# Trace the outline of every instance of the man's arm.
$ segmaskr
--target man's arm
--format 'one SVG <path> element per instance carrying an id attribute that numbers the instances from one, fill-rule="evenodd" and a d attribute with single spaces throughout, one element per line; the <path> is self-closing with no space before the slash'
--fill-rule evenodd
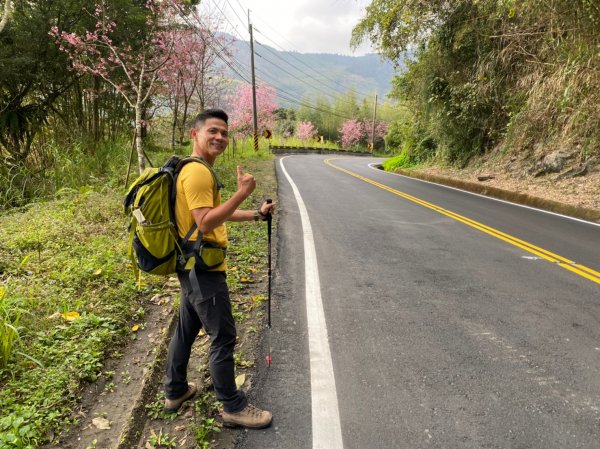
<path id="1" fill-rule="evenodd" d="M 256 183 L 254 177 L 250 174 L 243 172 L 242 168 L 238 165 L 237 170 L 237 176 L 238 190 L 226 201 L 220 205 L 214 208 L 198 208 L 191 211 L 193 218 L 199 229 L 203 234 L 209 232 L 218 226 L 229 220 L 233 217 L 246 217 L 247 214 L 253 220 L 253 211 L 237 211 L 237 209 L 245 199 L 249 197 L 256 187 Z M 233 220 L 237 222 L 243 220 Z"/>

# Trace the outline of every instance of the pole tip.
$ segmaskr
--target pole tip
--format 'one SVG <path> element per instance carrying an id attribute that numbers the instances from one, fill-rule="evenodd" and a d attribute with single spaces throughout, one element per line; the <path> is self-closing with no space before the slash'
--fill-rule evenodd
<path id="1" fill-rule="evenodd" d="M 266 358 L 267 366 L 269 366 L 270 368 L 271 362 L 271 355 L 267 355 Z"/>

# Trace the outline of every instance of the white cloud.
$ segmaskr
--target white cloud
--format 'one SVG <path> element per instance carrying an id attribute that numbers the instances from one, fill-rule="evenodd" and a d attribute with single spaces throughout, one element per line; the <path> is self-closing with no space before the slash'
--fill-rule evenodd
<path id="1" fill-rule="evenodd" d="M 372 51 L 369 45 L 363 45 L 355 51 L 350 48 L 351 31 L 364 14 L 364 8 L 371 2 L 367 0 L 293 0 L 289 1 L 247 0 L 229 0 L 225 1 L 209 0 L 203 4 L 216 3 L 229 19 L 225 24 L 238 37 L 248 40 L 247 23 L 247 12 L 249 8 L 251 20 L 257 31 L 256 38 L 267 45 L 275 46 L 269 39 L 278 45 L 277 49 L 293 50 L 305 53 L 331 53 L 361 55 Z"/>

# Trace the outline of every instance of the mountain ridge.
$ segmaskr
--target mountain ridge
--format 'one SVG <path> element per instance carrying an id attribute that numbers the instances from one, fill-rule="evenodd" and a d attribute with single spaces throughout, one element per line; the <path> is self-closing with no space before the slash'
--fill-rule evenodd
<path id="1" fill-rule="evenodd" d="M 294 106 L 304 99 L 308 99 L 312 103 L 318 98 L 326 98 L 331 105 L 337 97 L 346 95 L 352 88 L 355 92 L 357 100 L 361 101 L 365 98 L 372 98 L 376 93 L 381 100 L 390 92 L 392 79 L 397 72 L 392 63 L 384 60 L 376 52 L 360 56 L 354 56 L 326 53 L 302 53 L 295 51 L 281 51 L 255 40 L 254 44 L 255 62 L 255 74 L 257 82 L 269 84 L 277 89 L 279 106 Z M 248 41 L 236 40 L 230 46 L 235 62 L 236 70 L 228 69 L 227 75 L 240 81 L 250 81 L 250 45 Z"/>

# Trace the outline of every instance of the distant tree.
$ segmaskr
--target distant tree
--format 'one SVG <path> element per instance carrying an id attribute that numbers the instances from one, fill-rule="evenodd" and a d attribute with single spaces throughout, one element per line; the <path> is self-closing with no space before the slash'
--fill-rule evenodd
<path id="1" fill-rule="evenodd" d="M 230 127 L 233 132 L 239 136 L 246 137 L 253 135 L 253 112 L 252 85 L 245 83 L 239 85 L 234 95 L 230 97 L 231 118 Z M 266 129 L 273 129 L 275 122 L 275 112 L 277 108 L 276 97 L 276 91 L 274 87 L 266 85 L 258 85 L 256 89 L 257 117 L 259 131 Z"/>
<path id="2" fill-rule="evenodd" d="M 317 134 L 317 130 L 315 126 L 310 122 L 299 122 L 296 126 L 296 135 L 299 139 L 306 140 L 310 139 Z"/>
<path id="3" fill-rule="evenodd" d="M 367 134 L 366 133 L 365 126 L 363 122 L 356 119 L 345 120 L 342 125 L 339 131 L 341 138 L 341 142 L 343 147 L 349 147 L 358 145 L 362 141 L 366 138 Z"/>
<path id="4" fill-rule="evenodd" d="M 292 136 L 295 131 L 296 118 L 296 114 L 295 110 L 291 109 L 281 108 L 277 108 L 274 112 L 276 123 L 276 129 L 279 134 L 286 138 Z"/>
<path id="5" fill-rule="evenodd" d="M 180 145 L 184 140 L 186 135 L 188 116 L 193 102 L 198 110 L 204 110 L 209 104 L 214 105 L 222 93 L 223 85 L 221 81 L 223 77 L 223 66 L 216 63 L 218 52 L 223 56 L 230 56 L 227 48 L 230 42 L 228 38 L 215 35 L 214 31 L 206 27 L 210 17 L 200 18 L 195 9 L 188 17 L 188 27 L 171 30 L 174 56 L 168 64 L 163 65 L 159 72 L 160 78 L 164 81 L 163 90 L 173 115 L 171 138 L 171 146 L 174 147 L 177 133 Z"/>
<path id="6" fill-rule="evenodd" d="M 96 21 L 93 31 L 87 30 L 81 33 L 64 31 L 55 26 L 49 32 L 55 39 L 61 50 L 68 54 L 73 69 L 82 74 L 88 74 L 99 76 L 115 88 L 135 112 L 135 130 L 138 167 L 141 173 L 145 167 L 145 156 L 142 144 L 143 110 L 154 92 L 160 69 L 171 58 L 173 49 L 173 33 L 169 32 L 169 27 L 173 25 L 180 10 L 180 3 L 176 0 L 155 1 L 149 0 L 145 3 L 145 29 L 138 29 L 136 33 L 126 32 L 119 33 L 117 22 L 118 18 L 113 19 L 109 8 L 105 2 L 96 4 L 93 14 Z"/>

